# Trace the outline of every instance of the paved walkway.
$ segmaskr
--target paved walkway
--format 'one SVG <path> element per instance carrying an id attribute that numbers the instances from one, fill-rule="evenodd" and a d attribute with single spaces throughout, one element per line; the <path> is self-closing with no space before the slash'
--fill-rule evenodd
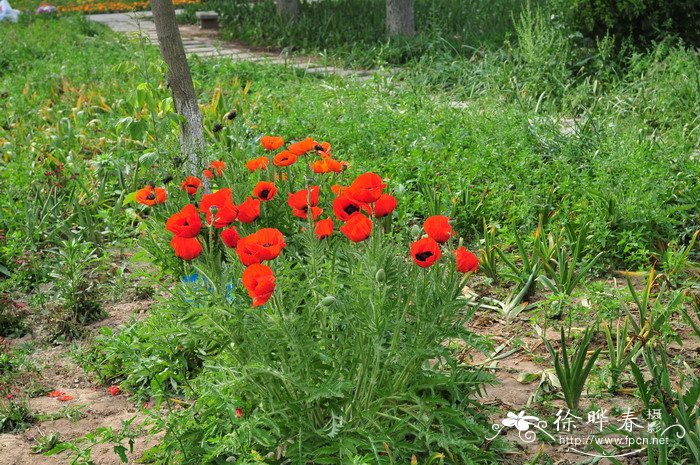
<path id="1" fill-rule="evenodd" d="M 300 69 L 313 74 L 348 76 L 366 79 L 379 72 L 375 70 L 353 70 L 321 65 L 311 59 L 307 59 L 257 51 L 243 46 L 221 41 L 217 38 L 218 34 L 214 31 L 200 30 L 197 26 L 187 25 L 179 25 L 185 51 L 188 56 L 195 55 L 202 57 L 227 57 L 233 60 L 276 64 Z M 157 38 L 155 24 L 151 21 L 151 12 L 140 12 L 138 13 L 117 13 L 88 15 L 89 19 L 98 23 L 105 24 L 113 30 L 133 36 L 142 36 L 157 46 Z"/>

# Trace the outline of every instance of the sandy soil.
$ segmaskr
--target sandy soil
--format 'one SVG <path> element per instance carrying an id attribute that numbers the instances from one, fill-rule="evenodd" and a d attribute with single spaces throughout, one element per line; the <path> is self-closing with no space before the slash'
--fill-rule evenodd
<path id="1" fill-rule="evenodd" d="M 40 350 L 33 355 L 34 360 L 41 364 L 42 368 L 37 381 L 43 386 L 62 391 L 74 398 L 65 402 L 46 396 L 29 399 L 30 410 L 34 415 L 58 413 L 67 407 L 81 407 L 82 417 L 73 421 L 66 418 L 37 422 L 31 428 L 20 434 L 0 434 L 0 465 L 27 465 L 32 464 L 61 465 L 70 463 L 70 458 L 66 452 L 48 457 L 33 453 L 31 449 L 42 434 L 59 433 L 62 441 L 71 440 L 82 437 L 101 427 L 111 427 L 116 431 L 121 429 L 122 421 L 137 417 L 132 425 L 140 425 L 145 418 L 128 398 L 120 393 L 114 397 L 108 391 L 108 386 L 99 386 L 93 383 L 88 375 L 73 362 L 66 346 L 54 346 Z M 93 331 L 105 326 L 116 327 L 126 322 L 133 316 L 137 318 L 142 317 L 152 302 L 148 301 L 115 304 L 106 308 L 109 314 L 107 318 L 90 326 Z M 92 451 L 92 460 L 99 465 L 108 465 L 122 463 L 113 451 L 113 445 L 97 445 Z M 143 435 L 136 440 L 133 453 L 127 455 L 132 464 L 149 448 L 156 444 L 160 437 Z"/>

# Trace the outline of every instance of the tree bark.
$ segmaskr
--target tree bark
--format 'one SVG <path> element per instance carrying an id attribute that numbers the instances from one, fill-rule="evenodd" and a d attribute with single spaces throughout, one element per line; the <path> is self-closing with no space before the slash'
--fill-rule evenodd
<path id="1" fill-rule="evenodd" d="M 197 176 L 201 173 L 200 158 L 204 154 L 203 118 L 200 110 L 184 48 L 176 19 L 174 7 L 171 0 L 151 0 L 152 11 L 161 53 L 168 68 L 167 81 L 172 93 L 177 113 L 183 117 L 180 127 L 180 141 L 183 158 L 185 162 L 185 170 L 189 175 Z"/>
<path id="2" fill-rule="evenodd" d="M 293 21 L 297 19 L 299 15 L 300 9 L 300 0 L 276 0 L 277 13 L 283 18 L 288 21 Z"/>
<path id="3" fill-rule="evenodd" d="M 414 0 L 386 0 L 386 25 L 389 36 L 415 36 L 414 10 Z"/>

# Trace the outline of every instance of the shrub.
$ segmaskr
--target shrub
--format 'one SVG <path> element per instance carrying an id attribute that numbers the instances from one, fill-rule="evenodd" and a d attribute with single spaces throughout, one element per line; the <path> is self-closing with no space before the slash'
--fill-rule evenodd
<path id="1" fill-rule="evenodd" d="M 603 37 L 611 33 L 620 42 L 624 39 L 631 39 L 633 44 L 645 47 L 668 35 L 678 36 L 691 45 L 700 46 L 700 31 L 697 26 L 700 21 L 700 3 L 694 0 L 553 0 L 554 11 L 559 11 L 572 28 L 590 37 Z"/>

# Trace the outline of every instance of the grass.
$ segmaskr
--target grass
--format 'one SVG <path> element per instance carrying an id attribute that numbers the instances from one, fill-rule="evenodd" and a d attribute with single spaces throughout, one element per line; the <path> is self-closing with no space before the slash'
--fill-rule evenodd
<path id="1" fill-rule="evenodd" d="M 541 215 L 555 224 L 570 220 L 588 223 L 592 237 L 588 251 L 605 252 L 600 261 L 608 266 L 644 267 L 656 262 L 671 241 L 688 242 L 698 228 L 700 188 L 695 181 L 700 172 L 695 143 L 700 132 L 697 76 L 698 54 L 680 47 L 661 43 L 654 54 L 631 57 L 628 73 L 608 81 L 569 81 L 566 101 L 528 89 L 528 65 L 500 62 L 497 54 L 463 66 L 469 73 L 458 90 L 438 92 L 424 81 L 437 77 L 420 67 L 406 71 L 400 84 L 395 77 L 360 83 L 331 78 L 324 80 L 286 68 L 196 59 L 191 62 L 203 104 L 221 92 L 221 104 L 237 108 L 240 116 L 236 124 L 244 133 L 311 134 L 333 141 L 337 152 L 361 169 L 384 171 L 400 190 L 405 211 L 418 211 L 430 203 L 430 212 L 454 215 L 461 233 L 474 240 L 481 235 L 483 221 L 499 223 L 502 229 L 534 230 Z M 118 170 L 130 170 L 134 185 L 141 183 L 137 157 L 155 149 L 153 135 L 140 140 L 115 133 L 113 127 L 129 114 L 123 95 L 146 80 L 144 75 L 124 73 L 110 64 L 134 61 L 136 66 L 157 56 L 150 48 L 143 59 L 139 48 L 79 18 L 39 21 L 24 26 L 2 29 L 3 38 L 18 45 L 1 53 L 2 87 L 9 95 L 1 101 L 6 121 L 0 139 L 9 142 L 2 179 L 12 187 L 3 198 L 12 203 L 25 188 L 40 185 L 31 172 L 69 160 L 73 171 L 80 174 L 92 166 L 98 167 L 108 188 L 121 179 Z M 51 146 L 59 133 L 63 146 L 57 157 L 40 156 L 27 165 L 29 142 Z M 62 33 L 60 42 L 26 35 L 38 27 Z M 110 196 L 107 188 L 100 208 L 118 208 L 119 194 Z M 163 156 L 152 165 L 164 175 L 173 167 Z M 80 145 L 83 156 L 67 160 L 61 152 Z M 166 96 L 165 88 L 150 75 L 158 99 Z M 454 103 L 472 83 L 469 101 Z M 78 58 L 68 50 L 80 45 L 85 52 Z M 524 84 L 511 88 L 510 74 Z M 108 155 L 115 151 L 127 154 L 115 160 Z M 130 233 L 117 226 L 109 234 Z M 92 120 L 93 130 L 80 132 Z M 143 119 L 139 127 L 145 128 L 150 121 Z M 52 105 L 52 110 L 32 111 Z M 210 115 L 207 126 L 216 124 Z"/>
<path id="2" fill-rule="evenodd" d="M 481 46 L 499 46 L 512 31 L 511 14 L 517 14 L 525 2 L 521 0 L 494 2 L 479 0 L 419 0 L 415 1 L 416 27 L 420 33 L 417 37 L 387 40 L 385 30 L 385 2 L 381 0 L 335 0 L 328 2 L 302 2 L 299 20 L 291 24 L 277 16 L 274 1 L 266 0 L 252 3 L 240 0 L 208 0 L 206 7 L 220 12 L 225 33 L 228 37 L 251 44 L 269 46 L 306 53 L 319 53 L 355 66 L 371 66 L 383 63 L 399 64 L 418 59 L 425 54 L 448 53 L 454 56 L 470 55 Z"/>

